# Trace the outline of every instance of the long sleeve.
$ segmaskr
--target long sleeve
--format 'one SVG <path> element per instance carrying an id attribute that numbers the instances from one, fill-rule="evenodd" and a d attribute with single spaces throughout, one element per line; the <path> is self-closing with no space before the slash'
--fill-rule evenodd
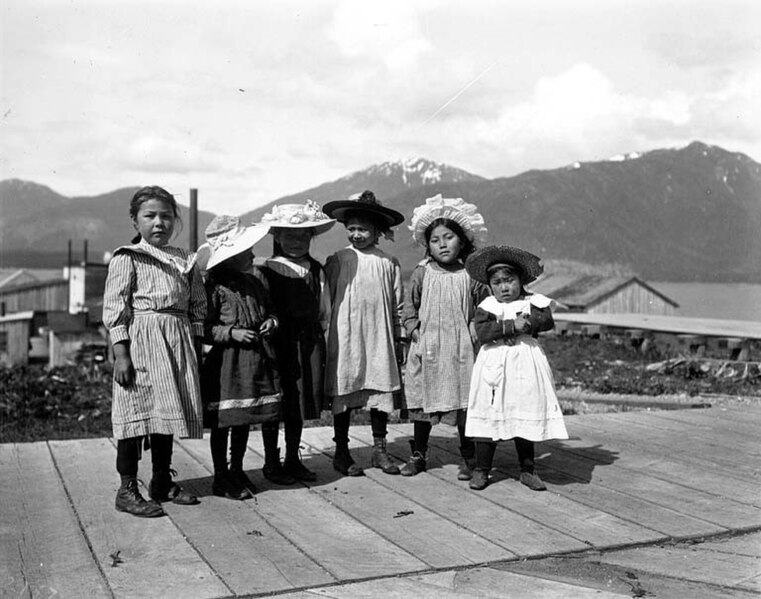
<path id="1" fill-rule="evenodd" d="M 418 265 L 413 272 L 410 281 L 408 294 L 408 298 L 405 304 L 403 316 L 403 324 L 408 336 L 411 336 L 412 332 L 418 328 L 420 324 L 419 317 L 419 312 L 422 294 L 422 289 L 425 273 L 425 266 Z"/>
<path id="2" fill-rule="evenodd" d="M 204 325 L 207 312 L 207 298 L 202 278 L 199 270 L 197 266 L 193 266 L 190 275 L 190 288 L 189 315 L 192 334 L 197 337 L 204 337 Z"/>
<path id="3" fill-rule="evenodd" d="M 255 267 L 251 275 L 255 281 L 261 288 L 261 307 L 264 315 L 264 319 L 272 318 L 279 324 L 279 315 L 271 294 L 269 281 L 263 269 Z"/>
<path id="4" fill-rule="evenodd" d="M 136 280 L 136 273 L 132 260 L 128 254 L 119 253 L 110 260 L 105 286 L 103 305 L 103 322 L 109 332 L 113 344 L 129 340 L 129 325 L 132 319 L 132 296 Z"/>
<path id="5" fill-rule="evenodd" d="M 331 310 L 331 296 L 330 289 L 327 282 L 327 278 L 324 269 L 320 268 L 319 273 L 319 304 L 318 317 L 321 329 L 324 332 L 328 330 L 330 324 Z"/>
<path id="6" fill-rule="evenodd" d="M 397 339 L 402 338 L 402 318 L 404 307 L 404 293 L 400 262 L 395 258 L 393 258 L 394 268 L 394 287 L 393 291 L 395 304 L 393 312 L 394 323 L 394 338 Z"/>
<path id="7" fill-rule="evenodd" d="M 333 254 L 327 258 L 325 266 L 325 272 L 331 306 L 335 305 L 335 295 L 337 284 L 340 267 L 337 255 Z"/>
<path id="8" fill-rule="evenodd" d="M 207 344 L 214 345 L 221 345 L 230 343 L 232 326 L 221 322 L 222 304 L 223 300 L 222 295 L 215 284 L 211 283 L 207 283 L 206 287 L 207 303 L 207 313 L 204 325 L 204 340 Z"/>
<path id="9" fill-rule="evenodd" d="M 536 306 L 532 306 L 530 316 L 531 334 L 535 336 L 541 332 L 548 331 L 554 328 L 554 321 L 550 307 L 542 308 L 537 308 Z"/>

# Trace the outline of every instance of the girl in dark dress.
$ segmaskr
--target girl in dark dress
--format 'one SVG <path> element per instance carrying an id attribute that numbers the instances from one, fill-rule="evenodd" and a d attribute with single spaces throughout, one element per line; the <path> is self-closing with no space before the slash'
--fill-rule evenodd
<path id="1" fill-rule="evenodd" d="M 250 248 L 268 233 L 268 226 L 241 227 L 237 217 L 217 216 L 207 228 L 207 244 L 199 249 L 199 256 L 210 254 L 206 267 L 207 275 L 206 285 L 208 310 L 205 325 L 205 341 L 212 346 L 204 361 L 202 371 L 202 392 L 205 426 L 211 429 L 211 450 L 214 469 L 213 494 L 234 499 L 247 499 L 256 489 L 243 471 L 243 459 L 247 446 L 250 424 L 277 423 L 281 396 L 274 352 L 270 339 L 278 324 L 264 277 L 258 269 L 252 268 L 253 255 Z M 228 435 L 230 439 L 230 463 L 228 468 L 227 457 Z"/>
<path id="2" fill-rule="evenodd" d="M 323 267 L 308 254 L 312 238 L 330 229 L 335 221 L 327 217 L 316 203 L 308 201 L 304 204 L 290 204 L 277 206 L 262 218 L 262 224 L 270 225 L 274 243 L 273 256 L 265 262 L 264 272 L 268 280 L 272 297 L 280 316 L 280 326 L 273 339 L 282 383 L 282 415 L 286 447 L 284 462 L 280 463 L 277 423 L 268 423 L 262 427 L 265 456 L 264 476 L 277 484 L 292 484 L 296 480 L 313 481 L 317 476 L 301 462 L 299 450 L 304 420 L 319 418 L 323 405 L 323 395 L 325 352 L 325 332 L 329 324 L 330 304 Z"/>

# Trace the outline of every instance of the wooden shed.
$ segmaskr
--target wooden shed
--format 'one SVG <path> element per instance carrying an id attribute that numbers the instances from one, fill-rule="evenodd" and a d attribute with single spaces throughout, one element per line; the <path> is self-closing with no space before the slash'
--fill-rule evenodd
<path id="1" fill-rule="evenodd" d="M 593 314 L 626 313 L 661 315 L 669 316 L 675 314 L 678 304 L 637 277 L 611 277 L 595 275 L 555 275 L 551 274 L 542 277 L 529 286 L 532 291 L 546 295 L 556 300 L 560 305 L 558 309 L 573 312 L 581 312 Z"/>
<path id="2" fill-rule="evenodd" d="M 39 315 L 36 315 L 34 311 L 24 311 L 0 317 L 0 364 L 7 366 L 16 366 L 28 364 L 32 338 L 41 324 Z"/>

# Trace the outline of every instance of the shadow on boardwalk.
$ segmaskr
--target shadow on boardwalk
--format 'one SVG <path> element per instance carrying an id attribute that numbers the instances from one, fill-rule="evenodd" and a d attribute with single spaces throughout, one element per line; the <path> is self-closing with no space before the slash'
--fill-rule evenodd
<path id="1" fill-rule="evenodd" d="M 372 588 L 389 590 L 386 596 L 459 596 L 452 585 L 470 571 L 471 597 L 487 589 L 521 588 L 530 575 L 508 569 L 526 558 L 544 558 L 647 547 L 682 539 L 715 538 L 761 529 L 759 408 L 690 410 L 675 412 L 632 412 L 568 417 L 567 423 L 572 439 L 537 444 L 537 467 L 550 490 L 538 494 L 517 483 L 518 465 L 512 442 L 499 445 L 492 482 L 482 493 L 469 490 L 467 482 L 457 481 L 458 443 L 455 429 L 437 426 L 432 437 L 428 472 L 412 478 L 388 475 L 369 467 L 372 438 L 369 427 L 353 426 L 351 448 L 357 462 L 368 468 L 364 477 L 343 479 L 332 468 L 332 429 L 305 428 L 302 451 L 305 464 L 318 473 L 318 482 L 277 488 L 261 476 L 263 461 L 259 436 L 253 433 L 244 466 L 260 492 L 250 501 L 235 502 L 211 495 L 211 462 L 207 439 L 177 441 L 173 461 L 181 483 L 200 496 L 200 506 L 165 505 L 169 517 L 145 521 L 114 511 L 113 503 L 119 479 L 114 471 L 115 449 L 110 439 L 0 445 L 2 519 L 0 580 L 6 596 L 117 597 L 232 597 L 293 591 L 300 597 L 314 596 L 307 589 L 332 597 L 373 596 Z M 389 426 L 389 449 L 399 461 L 408 458 L 411 424 Z M 754 588 L 749 581 L 760 574 L 756 557 L 756 573 L 743 577 L 731 560 L 713 572 L 714 578 L 731 578 L 738 593 Z M 147 483 L 151 464 L 144 458 L 140 473 Z M 551 583 L 534 581 L 531 593 Z M 565 596 L 545 592 L 515 596 Z"/>

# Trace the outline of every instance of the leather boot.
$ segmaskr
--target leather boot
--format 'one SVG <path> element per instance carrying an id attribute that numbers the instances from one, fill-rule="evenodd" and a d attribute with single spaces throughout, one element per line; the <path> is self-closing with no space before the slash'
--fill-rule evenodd
<path id="1" fill-rule="evenodd" d="M 414 440 L 410 440 L 411 456 L 406 464 L 402 468 L 400 472 L 402 476 L 414 476 L 422 472 L 425 472 L 427 468 L 427 450 L 422 452 L 417 450 Z"/>
<path id="2" fill-rule="evenodd" d="M 170 502 L 180 505 L 195 505 L 199 503 L 197 497 L 185 491 L 177 484 L 172 480 L 172 476 L 176 476 L 176 471 L 171 469 L 165 470 L 155 471 L 149 485 L 149 497 L 158 503 Z"/>
<path id="3" fill-rule="evenodd" d="M 250 498 L 252 495 L 251 491 L 241 486 L 228 469 L 215 471 L 212 487 L 212 491 L 215 496 L 224 497 L 234 500 L 242 500 Z"/>
<path id="4" fill-rule="evenodd" d="M 264 477 L 275 484 L 280 485 L 291 485 L 295 483 L 296 479 L 284 470 L 280 460 L 280 452 L 278 448 L 275 453 L 265 451 L 265 463 L 262 470 Z"/>
<path id="5" fill-rule="evenodd" d="M 115 499 L 115 506 L 116 510 L 128 513 L 138 517 L 145 517 L 147 518 L 165 516 L 165 513 L 161 506 L 152 501 L 146 501 L 140 493 L 138 489 L 137 477 L 131 476 L 122 476 L 122 482 Z"/>
<path id="6" fill-rule="evenodd" d="M 301 481 L 312 482 L 317 480 L 317 474 L 305 467 L 300 458 L 298 445 L 286 443 L 286 455 L 283 464 L 283 470 L 294 478 Z"/>
<path id="7" fill-rule="evenodd" d="M 469 487 L 474 490 L 481 490 L 485 489 L 489 482 L 489 470 L 485 470 L 477 468 L 473 471 L 472 478 L 469 483 Z"/>
<path id="8" fill-rule="evenodd" d="M 243 491 L 247 498 L 253 497 L 257 490 L 254 484 L 241 468 L 231 466 L 228 471 L 228 475 Z"/>
<path id="9" fill-rule="evenodd" d="M 352 477 L 365 475 L 363 469 L 355 463 L 348 449 L 348 441 L 344 441 L 342 442 L 336 441 L 336 450 L 334 455 L 333 464 L 334 469 L 345 476 L 350 476 Z"/>
<path id="10" fill-rule="evenodd" d="M 393 475 L 400 474 L 400 469 L 391 459 L 387 451 L 386 439 L 383 437 L 374 437 L 373 451 L 371 461 L 371 466 L 380 468 L 384 473 Z"/>
<path id="11" fill-rule="evenodd" d="M 543 491 L 547 489 L 546 485 L 536 473 L 532 472 L 521 472 L 520 477 L 520 482 L 524 485 L 534 491 Z"/>
<path id="12" fill-rule="evenodd" d="M 463 462 L 459 467 L 457 479 L 463 481 L 467 481 L 472 479 L 474 469 L 476 464 L 475 455 L 475 448 L 467 449 L 461 447 L 460 451 Z"/>

